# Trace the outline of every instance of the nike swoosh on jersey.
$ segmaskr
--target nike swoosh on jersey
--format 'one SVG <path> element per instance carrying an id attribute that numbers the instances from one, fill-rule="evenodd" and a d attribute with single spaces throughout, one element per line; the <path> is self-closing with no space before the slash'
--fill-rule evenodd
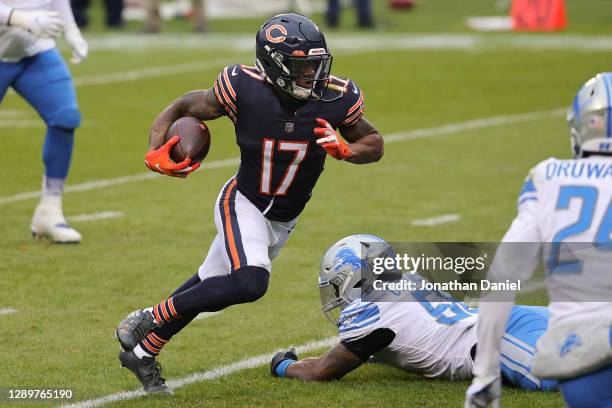
<path id="1" fill-rule="evenodd" d="M 356 94 L 359 94 L 359 92 L 354 83 L 352 83 L 353 92 Z"/>
<path id="2" fill-rule="evenodd" d="M 231 74 L 233 76 L 235 76 L 239 74 L 237 73 L 236 70 L 237 67 L 235 66 L 232 71 Z"/>

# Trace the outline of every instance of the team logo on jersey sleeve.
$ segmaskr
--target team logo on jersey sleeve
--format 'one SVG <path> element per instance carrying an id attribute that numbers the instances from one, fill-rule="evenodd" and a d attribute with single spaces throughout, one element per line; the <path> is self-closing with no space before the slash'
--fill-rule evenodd
<path id="1" fill-rule="evenodd" d="M 287 33 L 287 31 L 285 27 L 279 24 L 274 24 L 267 28 L 266 33 L 266 39 L 269 41 L 273 43 L 279 43 L 285 41 Z M 277 36 L 273 36 L 272 30 L 277 30 L 283 35 Z"/>

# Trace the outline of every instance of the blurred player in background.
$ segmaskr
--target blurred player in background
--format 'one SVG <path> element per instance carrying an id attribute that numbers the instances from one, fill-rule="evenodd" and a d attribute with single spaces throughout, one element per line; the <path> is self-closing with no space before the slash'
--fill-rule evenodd
<path id="1" fill-rule="evenodd" d="M 155 358 L 166 343 L 200 313 L 218 311 L 232 305 L 256 301 L 267 292 L 272 260 L 278 255 L 296 224 L 297 218 L 311 197 L 315 185 L 324 167 L 326 156 L 356 164 L 376 162 L 383 156 L 383 141 L 377 130 L 363 116 L 364 102 L 363 93 L 353 81 L 330 76 L 332 58 L 323 35 L 312 21 L 298 14 L 280 14 L 261 25 L 256 37 L 256 68 L 237 64 L 224 68 L 210 89 L 189 92 L 171 104 L 156 118 L 150 133 L 150 150 L 146 157 L 146 164 L 150 169 L 173 177 L 185 177 L 199 166 L 191 166 L 189 158 L 178 164 L 171 161 L 168 154 L 169 147 L 177 143 L 179 137 L 173 137 L 162 147 L 167 130 L 176 119 L 187 115 L 208 121 L 225 115 L 234 123 L 237 141 L 241 154 L 241 162 L 237 174 L 228 181 L 220 192 L 214 211 L 217 234 L 199 271 L 161 303 L 132 313 L 118 326 L 116 333 L 124 351 L 120 353 L 121 364 L 135 373 L 147 392 L 170 392 L 161 376 Z"/>
<path id="2" fill-rule="evenodd" d="M 110 28 L 122 28 L 124 23 L 122 16 L 124 4 L 124 0 L 103 0 L 106 16 L 105 17 L 105 25 Z M 86 28 L 89 24 L 89 19 L 87 13 L 90 6 L 91 0 L 71 0 L 71 5 L 77 25 L 82 28 Z"/>
<path id="3" fill-rule="evenodd" d="M 375 24 L 373 19 L 370 0 L 354 0 L 355 6 L 357 10 L 357 23 L 360 28 L 373 28 Z M 326 13 L 326 21 L 329 26 L 333 28 L 338 27 L 340 23 L 341 7 L 341 0 L 328 0 L 328 7 Z"/>
<path id="4" fill-rule="evenodd" d="M 579 91 L 568 114 L 568 119 L 574 156 L 573 160 L 548 159 L 540 163 L 529 174 L 518 198 L 518 214 L 503 238 L 503 242 L 522 243 L 534 243 L 519 256 L 506 256 L 491 268 L 491 276 L 494 280 L 515 279 L 529 279 L 537 267 L 539 259 L 543 256 L 547 272 L 546 281 L 550 302 L 551 319 L 547 332 L 538 342 L 532 369 L 543 377 L 557 379 L 564 398 L 569 407 L 612 407 L 612 240 L 612 73 L 602 73 L 589 80 Z M 485 407 L 488 403 L 499 404 L 499 364 L 500 346 L 505 324 L 514 304 L 514 296 L 510 294 L 507 302 L 482 302 L 479 310 L 478 349 L 474 370 L 475 377 L 466 394 L 466 407 Z"/>
<path id="5" fill-rule="evenodd" d="M 147 33 L 156 33 L 160 31 L 162 22 L 160 12 L 161 0 L 145 0 L 145 6 L 147 14 L 143 31 Z M 206 16 L 206 0 L 191 0 L 192 9 L 191 12 L 191 17 L 195 31 L 200 32 L 208 32 L 208 22 Z"/>
<path id="6" fill-rule="evenodd" d="M 394 258 L 395 252 L 383 239 L 369 235 L 355 235 L 342 239 L 330 247 L 322 259 L 319 283 L 322 309 L 327 317 L 339 328 L 340 342 L 321 357 L 298 360 L 294 349 L 276 353 L 271 364 L 271 373 L 278 377 L 296 378 L 307 381 L 319 381 L 339 379 L 365 362 L 372 356 L 394 367 L 431 378 L 461 381 L 472 378 L 473 359 L 477 348 L 477 311 L 456 300 L 448 293 L 428 290 L 406 291 L 386 291 L 362 298 L 362 289 L 369 276 L 362 270 L 371 258 Z M 542 381 L 520 365 L 529 366 L 532 356 L 526 350 L 534 347 L 536 341 L 546 330 L 548 319 L 548 308 L 533 306 L 515 306 L 505 330 L 502 346 L 502 375 L 508 384 L 527 390 L 556 390 L 556 381 Z M 418 288 L 424 279 L 417 274 L 405 273 L 401 279 L 413 281 Z M 339 319 L 333 316 L 340 310 Z"/>
<path id="7" fill-rule="evenodd" d="M 68 0 L 0 0 L 0 101 L 10 86 L 34 107 L 47 125 L 46 137 L 43 149 L 43 159 L 45 166 L 41 200 L 34 213 L 31 223 L 31 231 L 36 236 L 46 236 L 56 243 L 79 243 L 82 236 L 67 224 L 62 211 L 62 198 L 65 180 L 69 171 L 75 130 L 80 125 L 80 114 L 77 103 L 76 94 L 69 70 L 56 47 L 54 39 L 63 34 L 72 49 L 71 62 L 78 63 L 87 57 L 88 47 L 75 23 Z"/>

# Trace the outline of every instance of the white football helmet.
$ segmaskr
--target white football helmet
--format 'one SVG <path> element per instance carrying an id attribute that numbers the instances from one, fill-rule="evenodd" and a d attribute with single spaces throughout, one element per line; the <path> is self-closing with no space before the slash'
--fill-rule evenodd
<path id="1" fill-rule="evenodd" d="M 319 281 L 317 286 L 319 290 L 322 310 L 326 317 L 337 326 L 339 312 L 353 301 L 361 298 L 361 289 L 366 279 L 364 272 L 369 270 L 375 257 L 395 257 L 394 251 L 391 246 L 381 238 L 372 235 L 360 234 L 343 238 L 331 246 L 326 252 L 321 261 Z"/>
<path id="2" fill-rule="evenodd" d="M 594 153 L 612 154 L 612 72 L 598 74 L 586 82 L 578 92 L 574 99 L 572 108 L 568 110 L 567 119 L 571 134 L 572 148 L 574 157 L 584 157 Z"/>

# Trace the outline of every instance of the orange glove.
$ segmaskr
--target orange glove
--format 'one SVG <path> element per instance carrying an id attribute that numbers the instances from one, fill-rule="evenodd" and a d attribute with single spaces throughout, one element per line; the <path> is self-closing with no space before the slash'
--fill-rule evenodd
<path id="1" fill-rule="evenodd" d="M 148 168 L 153 171 L 170 176 L 183 178 L 200 167 L 200 163 L 196 163 L 192 166 L 190 166 L 191 158 L 187 158 L 180 163 L 175 163 L 170 157 L 170 151 L 174 145 L 178 143 L 180 139 L 178 135 L 175 135 L 159 148 L 150 150 L 145 157 L 145 163 Z"/>
<path id="2" fill-rule="evenodd" d="M 328 154 L 338 160 L 344 160 L 351 156 L 352 152 L 348 144 L 337 133 L 327 121 L 318 117 L 316 120 L 321 127 L 314 128 L 314 133 L 317 137 L 316 143 L 326 150 Z"/>

